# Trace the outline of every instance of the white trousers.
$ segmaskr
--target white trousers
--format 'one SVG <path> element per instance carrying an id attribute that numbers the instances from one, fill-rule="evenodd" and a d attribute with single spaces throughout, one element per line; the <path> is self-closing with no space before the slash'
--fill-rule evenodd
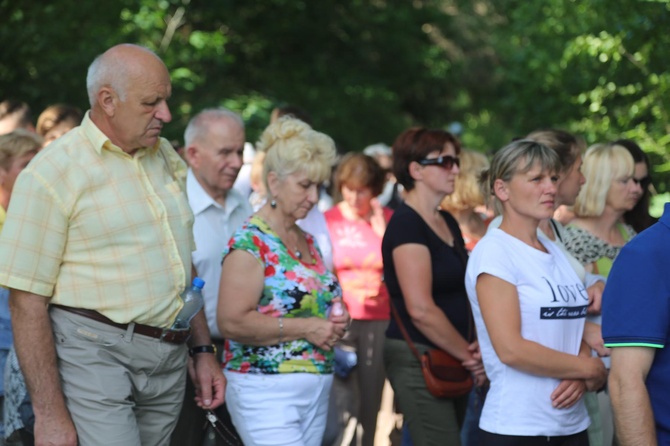
<path id="1" fill-rule="evenodd" d="M 320 446 L 325 429 L 328 406 L 328 398 L 333 379 L 332 375 L 321 375 L 309 373 L 289 373 L 272 375 L 266 374 L 247 374 L 223 371 L 227 379 L 226 402 L 233 422 L 244 444 L 258 446 Z"/>

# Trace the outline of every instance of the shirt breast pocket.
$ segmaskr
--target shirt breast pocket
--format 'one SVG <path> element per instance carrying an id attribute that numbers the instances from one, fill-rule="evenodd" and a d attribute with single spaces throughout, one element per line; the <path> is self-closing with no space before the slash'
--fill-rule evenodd
<path id="1" fill-rule="evenodd" d="M 191 228 L 193 224 L 194 218 L 192 212 L 188 203 L 186 195 L 183 191 L 179 182 L 177 181 L 173 181 L 166 184 L 165 187 L 169 198 L 169 202 L 168 206 L 174 206 L 174 209 L 169 214 L 171 219 L 176 217 L 181 224 Z"/>

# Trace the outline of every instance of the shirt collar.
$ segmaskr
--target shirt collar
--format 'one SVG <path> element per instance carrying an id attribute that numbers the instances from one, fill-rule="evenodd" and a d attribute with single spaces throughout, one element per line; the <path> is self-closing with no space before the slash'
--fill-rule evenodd
<path id="1" fill-rule="evenodd" d="M 101 154 L 103 149 L 109 150 L 115 152 L 120 152 L 125 153 L 121 148 L 113 144 L 109 138 L 100 130 L 90 118 L 90 110 L 86 112 L 81 124 L 81 128 L 93 145 L 95 151 L 99 154 Z M 159 149 L 161 141 L 159 137 L 154 147 L 140 149 L 138 153 L 140 155 L 147 153 L 153 154 Z"/>
<path id="2" fill-rule="evenodd" d="M 232 213 L 234 209 L 241 205 L 242 196 L 234 189 L 229 190 L 226 195 L 225 206 L 223 206 L 214 200 L 203 188 L 196 178 L 191 168 L 189 168 L 187 174 L 186 187 L 189 204 L 195 216 L 203 212 L 211 206 L 214 206 L 222 210 L 227 214 Z"/>

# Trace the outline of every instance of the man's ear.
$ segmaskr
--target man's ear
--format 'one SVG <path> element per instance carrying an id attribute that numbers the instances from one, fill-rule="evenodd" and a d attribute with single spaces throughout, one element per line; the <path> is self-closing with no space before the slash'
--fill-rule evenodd
<path id="1" fill-rule="evenodd" d="M 197 147 L 192 144 L 184 149 L 184 155 L 189 166 L 193 167 L 196 170 L 199 166 L 199 155 Z"/>
<path id="2" fill-rule="evenodd" d="M 116 108 L 118 104 L 119 100 L 118 96 L 114 90 L 111 87 L 105 86 L 98 91 L 97 96 L 97 100 L 100 107 L 104 112 L 107 116 L 112 117 L 115 115 Z"/>
<path id="3" fill-rule="evenodd" d="M 501 179 L 496 179 L 493 186 L 493 194 L 502 202 L 506 202 L 509 198 L 509 189 L 507 183 Z"/>

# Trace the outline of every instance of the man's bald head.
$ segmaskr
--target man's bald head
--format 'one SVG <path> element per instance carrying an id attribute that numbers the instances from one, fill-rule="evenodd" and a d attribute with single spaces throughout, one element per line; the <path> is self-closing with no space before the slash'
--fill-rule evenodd
<path id="1" fill-rule="evenodd" d="M 153 147 L 159 139 L 163 125 L 172 119 L 167 102 L 171 94 L 171 83 L 168 70 L 160 58 L 154 53 L 144 47 L 128 44 L 121 44 L 111 48 L 97 58 L 90 67 L 87 78 L 87 85 L 91 103 L 90 118 L 101 131 L 117 146 L 129 153 L 143 147 Z"/>
<path id="2" fill-rule="evenodd" d="M 129 83 L 135 78 L 142 76 L 143 71 L 153 65 L 159 64 L 167 73 L 167 69 L 161 59 L 152 51 L 142 46 L 131 44 L 120 44 L 111 48 L 100 55 L 93 61 L 88 70 L 86 82 L 89 101 L 92 108 L 95 104 L 99 90 L 104 86 L 108 86 L 114 89 L 122 101 L 126 100 Z"/>

